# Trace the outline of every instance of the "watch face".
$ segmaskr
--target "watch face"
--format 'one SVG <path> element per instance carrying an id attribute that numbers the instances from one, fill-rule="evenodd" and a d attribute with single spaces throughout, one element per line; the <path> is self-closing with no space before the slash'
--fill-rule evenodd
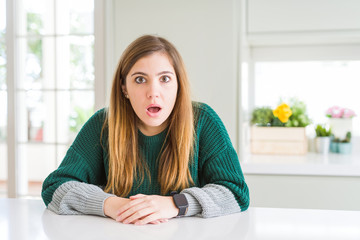
<path id="1" fill-rule="evenodd" d="M 175 197 L 174 198 L 175 204 L 176 204 L 178 208 L 183 207 L 188 207 L 188 202 L 184 194 L 177 194 L 173 196 Z"/>

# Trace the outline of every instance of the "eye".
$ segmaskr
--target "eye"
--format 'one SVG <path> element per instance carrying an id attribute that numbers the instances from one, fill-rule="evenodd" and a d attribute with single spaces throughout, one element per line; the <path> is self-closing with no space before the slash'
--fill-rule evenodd
<path id="1" fill-rule="evenodd" d="M 170 77 L 165 75 L 166 76 L 162 76 L 161 79 L 161 81 L 166 83 L 170 81 L 172 79 Z"/>
<path id="2" fill-rule="evenodd" d="M 139 84 L 144 83 L 146 81 L 144 77 L 138 76 L 140 77 L 136 77 L 135 80 L 135 82 Z"/>

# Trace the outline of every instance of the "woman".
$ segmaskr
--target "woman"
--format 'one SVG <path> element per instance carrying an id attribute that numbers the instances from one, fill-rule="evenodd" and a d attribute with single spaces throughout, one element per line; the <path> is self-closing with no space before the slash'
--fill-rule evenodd
<path id="1" fill-rule="evenodd" d="M 177 216 L 192 216 L 213 217 L 246 210 L 249 205 L 249 193 L 240 166 L 238 158 L 223 124 L 217 114 L 206 104 L 191 102 L 189 85 L 184 65 L 181 57 L 173 45 L 163 38 L 147 35 L 139 38 L 129 45 L 121 57 L 113 82 L 109 108 L 100 110 L 93 115 L 83 127 L 68 151 L 59 168 L 49 175 L 43 185 L 42 196 L 47 208 L 59 214 L 90 214 L 110 217 L 123 223 L 145 224 L 150 223 L 157 224 Z"/>

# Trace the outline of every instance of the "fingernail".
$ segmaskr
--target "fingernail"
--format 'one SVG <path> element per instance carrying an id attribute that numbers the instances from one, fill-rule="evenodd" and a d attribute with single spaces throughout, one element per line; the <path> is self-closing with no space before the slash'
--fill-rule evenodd
<path id="1" fill-rule="evenodd" d="M 124 223 L 125 224 L 126 224 L 130 221 L 126 220 L 122 222 Z"/>

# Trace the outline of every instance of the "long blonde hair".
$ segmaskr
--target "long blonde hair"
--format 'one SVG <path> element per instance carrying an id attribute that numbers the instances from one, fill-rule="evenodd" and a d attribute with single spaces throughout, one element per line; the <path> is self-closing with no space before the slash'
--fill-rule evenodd
<path id="1" fill-rule="evenodd" d="M 187 75 L 183 61 L 180 55 L 174 46 L 164 38 L 149 35 L 145 35 L 132 42 L 123 53 L 118 64 L 116 72 L 113 80 L 109 107 L 103 129 L 108 128 L 109 173 L 105 191 L 124 197 L 129 194 L 133 186 L 134 178 L 139 178 L 143 181 L 145 173 L 149 176 L 149 172 L 143 158 L 138 151 L 138 118 L 133 109 L 129 101 L 122 92 L 122 85 L 125 85 L 126 78 L 133 65 L 141 58 L 156 52 L 161 52 L 167 54 L 173 66 L 176 73 L 178 84 L 178 89 L 176 101 L 173 110 L 168 119 L 169 124 L 165 141 L 162 147 L 161 155 L 158 158 L 159 167 L 158 178 L 161 188 L 161 194 L 165 195 L 171 191 L 184 189 L 193 184 L 189 169 L 189 162 L 193 155 L 194 133 L 194 116 L 190 94 L 190 88 Z"/>

